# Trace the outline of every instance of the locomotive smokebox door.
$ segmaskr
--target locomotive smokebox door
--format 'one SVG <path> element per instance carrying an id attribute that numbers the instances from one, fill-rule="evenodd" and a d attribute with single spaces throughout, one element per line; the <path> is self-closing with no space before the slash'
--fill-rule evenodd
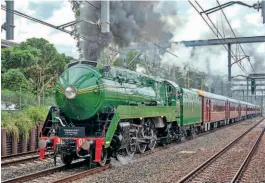
<path id="1" fill-rule="evenodd" d="M 60 127 L 59 130 L 59 137 L 68 137 L 83 138 L 85 137 L 85 127 Z"/>

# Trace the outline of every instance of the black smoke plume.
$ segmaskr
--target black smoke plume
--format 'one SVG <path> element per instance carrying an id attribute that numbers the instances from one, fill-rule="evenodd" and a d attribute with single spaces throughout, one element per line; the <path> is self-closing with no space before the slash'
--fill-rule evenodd
<path id="1" fill-rule="evenodd" d="M 110 1 L 110 32 L 106 34 L 102 33 L 100 27 L 96 25 L 85 22 L 82 23 L 76 27 L 78 33 L 89 38 L 90 41 L 80 40 L 79 43 L 79 47 L 81 51 L 84 58 L 90 60 L 98 60 L 100 56 L 101 51 L 110 43 L 114 43 L 120 47 L 126 46 L 131 43 L 139 43 L 143 41 L 143 37 L 150 39 L 155 42 L 167 42 L 172 38 L 172 34 L 164 30 L 164 25 L 160 18 L 161 18 L 160 13 L 156 12 L 155 9 L 157 2 L 151 2 L 127 1 L 123 2 L 119 1 Z M 80 14 L 78 18 L 91 21 L 96 22 L 100 19 L 100 8 L 101 3 L 93 1 L 84 1 L 79 5 L 80 10 Z"/>

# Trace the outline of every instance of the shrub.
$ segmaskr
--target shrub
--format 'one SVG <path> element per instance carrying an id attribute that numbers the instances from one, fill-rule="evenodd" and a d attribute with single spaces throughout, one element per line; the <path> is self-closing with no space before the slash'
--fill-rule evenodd
<path id="1" fill-rule="evenodd" d="M 2 119 L 1 127 L 6 128 L 9 132 L 18 137 L 20 132 L 21 133 L 27 138 L 29 137 L 30 131 L 33 127 L 34 128 L 45 120 L 46 117 L 48 112 L 48 107 L 42 106 L 40 107 L 30 107 L 18 112 L 2 112 L 1 120 Z"/>
<path id="2" fill-rule="evenodd" d="M 36 126 L 35 124 L 36 123 L 32 121 L 26 114 L 21 111 L 22 112 L 13 113 L 13 117 L 14 117 L 13 119 L 21 134 L 22 133 L 27 139 L 29 136 L 30 130 Z"/>
<path id="3" fill-rule="evenodd" d="M 42 106 L 38 107 L 34 106 L 28 108 L 23 110 L 23 112 L 36 124 L 34 125 L 38 125 L 45 120 L 46 117 L 48 112 L 48 107 Z"/>
<path id="4" fill-rule="evenodd" d="M 18 137 L 19 135 L 19 129 L 16 124 L 11 113 L 6 112 L 2 112 L 1 115 L 1 127 L 6 128 L 8 132 L 9 132 L 15 136 Z"/>

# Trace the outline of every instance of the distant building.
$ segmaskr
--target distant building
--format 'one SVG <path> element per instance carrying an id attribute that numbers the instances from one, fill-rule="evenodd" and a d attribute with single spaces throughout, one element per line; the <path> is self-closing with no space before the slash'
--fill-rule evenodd
<path id="1" fill-rule="evenodd" d="M 18 45 L 20 44 L 13 41 L 2 39 L 1 40 L 1 48 L 7 48 L 17 45 Z"/>
<path id="2" fill-rule="evenodd" d="M 18 110 L 17 107 L 17 105 L 15 104 L 9 104 L 3 101 L 1 101 L 1 110 L 4 111 L 14 111 Z"/>

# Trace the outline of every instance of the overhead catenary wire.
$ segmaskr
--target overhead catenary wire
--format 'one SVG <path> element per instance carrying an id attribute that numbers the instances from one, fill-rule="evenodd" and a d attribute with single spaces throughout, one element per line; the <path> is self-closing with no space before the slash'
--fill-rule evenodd
<path id="1" fill-rule="evenodd" d="M 151 40 L 140 34 L 138 35 L 147 41 L 151 43 L 157 47 L 174 56 L 178 58 L 179 57 L 175 54 L 162 47 L 155 43 L 151 41 Z M 90 5 L 97 9 L 98 10 L 99 10 L 101 9 L 97 7 L 92 4 L 86 0 L 84 1 L 86 2 Z"/>
<path id="2" fill-rule="evenodd" d="M 228 24 L 232 32 L 235 37 L 236 39 L 237 37 L 229 21 L 228 20 L 226 15 L 225 14 L 223 9 L 220 4 L 218 0 L 217 1 L 217 2 L 222 12 L 222 13 L 224 16 L 226 20 L 226 21 Z M 244 56 L 247 56 L 244 50 L 239 42 L 238 43 L 238 44 L 244 54 Z M 249 60 L 248 60 L 254 72 L 255 72 L 255 70 L 253 66 Z"/>
<path id="3" fill-rule="evenodd" d="M 61 26 L 56 26 L 54 25 L 41 20 L 25 14 L 20 12 L 16 10 L 13 10 L 7 9 L 5 5 L 1 5 L 1 9 L 6 11 L 14 13 L 16 15 L 36 22 L 58 30 L 75 36 L 75 37 L 80 38 L 86 41 L 93 43 L 100 43 L 97 41 L 93 41 L 88 38 L 88 37 L 78 34 L 77 34 L 72 31 L 70 31 L 60 27 Z M 156 46 L 157 47 L 163 50 L 176 57 L 178 57 L 177 55 L 169 51 L 153 42 L 147 38 L 141 35 L 139 36 L 143 37 L 146 40 L 150 42 Z M 110 50 L 119 54 L 119 51 L 113 48 L 109 47 L 104 47 Z M 73 21 L 69 23 L 73 23 L 75 21 Z M 67 24 L 69 24 L 68 22 Z"/>
<path id="4" fill-rule="evenodd" d="M 16 10 L 13 10 L 7 9 L 5 5 L 1 5 L 1 9 L 6 11 L 14 13 L 14 14 L 19 16 L 36 22 L 41 24 L 58 30 L 69 34 L 72 35 L 73 35 L 86 40 L 92 42 L 96 42 L 90 40 L 86 37 L 81 35 L 74 34 L 73 32 L 60 27 L 61 26 L 56 26 L 52 24 L 46 22 L 30 16 L 20 12 Z"/>
<path id="5" fill-rule="evenodd" d="M 210 21 L 212 25 L 215 29 L 217 32 L 217 33 L 216 35 L 214 31 L 214 33 L 220 41 L 221 40 L 223 39 L 224 40 L 224 38 L 220 32 L 218 30 L 214 24 L 211 19 L 208 15 L 207 13 L 207 17 L 209 21 Z M 237 63 L 238 59 L 237 55 L 235 55 L 233 51 L 231 51 L 231 55 L 233 59 L 234 59 L 237 64 L 246 75 L 247 73 L 247 72 L 244 67 L 243 67 L 241 63 Z M 202 17 L 203 17 L 204 21 L 206 21 L 202 15 L 201 14 L 195 7 L 196 6 L 193 6 L 197 11 L 200 15 Z M 204 11 L 203 9 L 197 1 L 195 1 L 198 6 L 200 7 L 202 11 Z M 222 45 L 226 48 L 227 52 L 228 50 L 224 44 Z M 218 35 L 220 35 L 220 36 L 222 39 L 220 39 Z M 208 26 L 210 25 L 206 22 Z"/>
<path id="6" fill-rule="evenodd" d="M 207 16 L 212 25 L 212 27 L 209 23 L 200 13 L 199 11 L 191 1 L 188 2 L 192 5 L 192 6 L 202 18 L 204 21 L 215 35 L 220 41 L 225 49 L 228 51 L 228 48 L 226 46 L 227 43 L 225 41 L 222 35 L 221 34 L 216 28 L 214 24 L 211 19 Z M 233 52 L 234 51 L 231 51 L 231 55 L 233 59 L 233 60 L 237 61 L 237 58 Z M 246 74 L 247 74 L 246 70 L 239 64 L 238 64 L 242 71 Z M 198 5 L 202 10 L 203 11 L 202 7 L 196 2 Z M 219 34 L 220 36 L 222 39 L 219 38 Z M 214 26 L 215 30 L 213 28 Z M 216 30 L 217 32 L 217 33 L 215 32 Z"/>
<path id="7" fill-rule="evenodd" d="M 221 7 L 220 3 L 217 0 L 218 5 L 219 3 L 218 7 L 221 9 L 224 16 L 232 32 L 235 37 L 236 38 L 237 38 L 234 31 L 231 26 L 223 10 L 224 7 Z M 239 45 L 243 53 L 244 53 L 243 58 L 247 58 L 248 57 L 244 51 L 244 50 L 241 45 L 240 43 L 236 44 L 236 56 L 238 52 L 239 54 L 239 49 L 238 45 Z M 236 59 L 238 60 L 233 63 L 237 63 L 239 61 L 240 66 L 244 67 L 241 62 L 242 59 L 243 61 L 242 57 L 241 59 Z M 255 70 L 249 59 L 248 60 L 248 61 L 251 66 L 253 71 L 255 72 Z M 200 3 L 195 2 L 198 4 L 198 5 L 203 11 L 199 13 L 201 14 L 205 12 L 199 4 Z M 208 15 L 210 13 L 204 13 L 207 15 L 208 19 L 210 19 Z M 217 31 L 218 33 L 218 30 Z"/>
<path id="8" fill-rule="evenodd" d="M 141 37 L 147 41 L 151 43 L 155 46 L 159 48 L 172 55 L 178 58 L 179 57 L 175 54 L 162 47 L 157 44 L 153 42 L 147 38 L 141 35 L 139 36 Z"/>
<path id="9" fill-rule="evenodd" d="M 210 17 L 209 18 L 208 14 L 206 14 L 208 19 L 211 23 L 213 27 L 214 27 L 217 32 L 217 36 L 215 33 L 214 31 L 214 33 L 220 41 L 221 40 L 222 40 L 223 38 L 224 41 L 224 38 L 220 32 L 219 32 L 217 28 L 214 24 Z M 247 72 L 244 67 L 243 67 L 241 63 L 237 63 L 237 64 L 246 75 L 247 73 Z M 238 59 L 237 56 L 237 54 L 236 56 L 232 50 L 231 51 L 232 55 L 231 53 L 233 59 L 234 59 L 236 63 Z M 202 11 L 204 11 L 203 9 L 197 1 L 195 1 L 198 6 L 199 6 Z M 196 6 L 193 6 L 197 11 L 200 15 L 202 17 L 203 17 L 204 21 L 206 21 L 202 15 L 201 14 L 195 7 Z M 219 34 L 222 39 L 220 39 L 218 36 Z M 227 47 L 223 44 L 223 45 L 225 48 Z M 208 22 L 207 25 L 209 26 Z M 227 51 L 229 50 L 227 49 L 226 49 Z M 233 58 L 234 57 L 236 58 Z"/>
<path id="10" fill-rule="evenodd" d="M 217 2 L 222 12 L 222 13 L 224 16 L 226 20 L 226 21 L 228 24 L 235 38 L 237 38 L 237 37 L 228 19 L 224 12 L 224 11 L 220 4 L 218 0 L 217 1 Z M 245 52 L 240 43 L 238 43 L 238 44 L 242 51 L 245 57 L 246 56 L 247 56 Z M 248 60 L 248 61 L 251 67 L 255 74 L 255 70 L 249 59 Z M 259 82 L 263 84 L 263 82 L 261 81 Z M 239 49 L 238 46 L 237 49 Z M 241 61 L 240 62 L 241 64 Z"/>
<path id="11" fill-rule="evenodd" d="M 93 41 L 88 38 L 88 37 L 78 34 L 77 34 L 72 31 L 70 31 L 60 27 L 61 26 L 56 26 L 54 25 L 41 20 L 25 14 L 20 12 L 16 10 L 13 10 L 7 9 L 5 5 L 1 5 L 1 9 L 5 11 L 11 12 L 18 16 L 22 17 L 29 20 L 36 22 L 41 24 L 58 30 L 69 34 L 78 38 L 80 38 L 91 43 L 100 43 L 97 41 Z M 117 53 L 119 53 L 119 51 L 109 47 L 105 47 L 108 49 Z M 77 21 L 78 23 L 82 21 L 81 19 L 81 21 Z M 68 23 L 67 23 L 63 25 L 70 24 Z M 71 23 L 75 21 L 70 22 Z"/>
<path id="12" fill-rule="evenodd" d="M 88 1 L 86 0 L 84 1 L 95 8 L 95 9 L 100 10 L 102 8 L 99 8 Z"/>

